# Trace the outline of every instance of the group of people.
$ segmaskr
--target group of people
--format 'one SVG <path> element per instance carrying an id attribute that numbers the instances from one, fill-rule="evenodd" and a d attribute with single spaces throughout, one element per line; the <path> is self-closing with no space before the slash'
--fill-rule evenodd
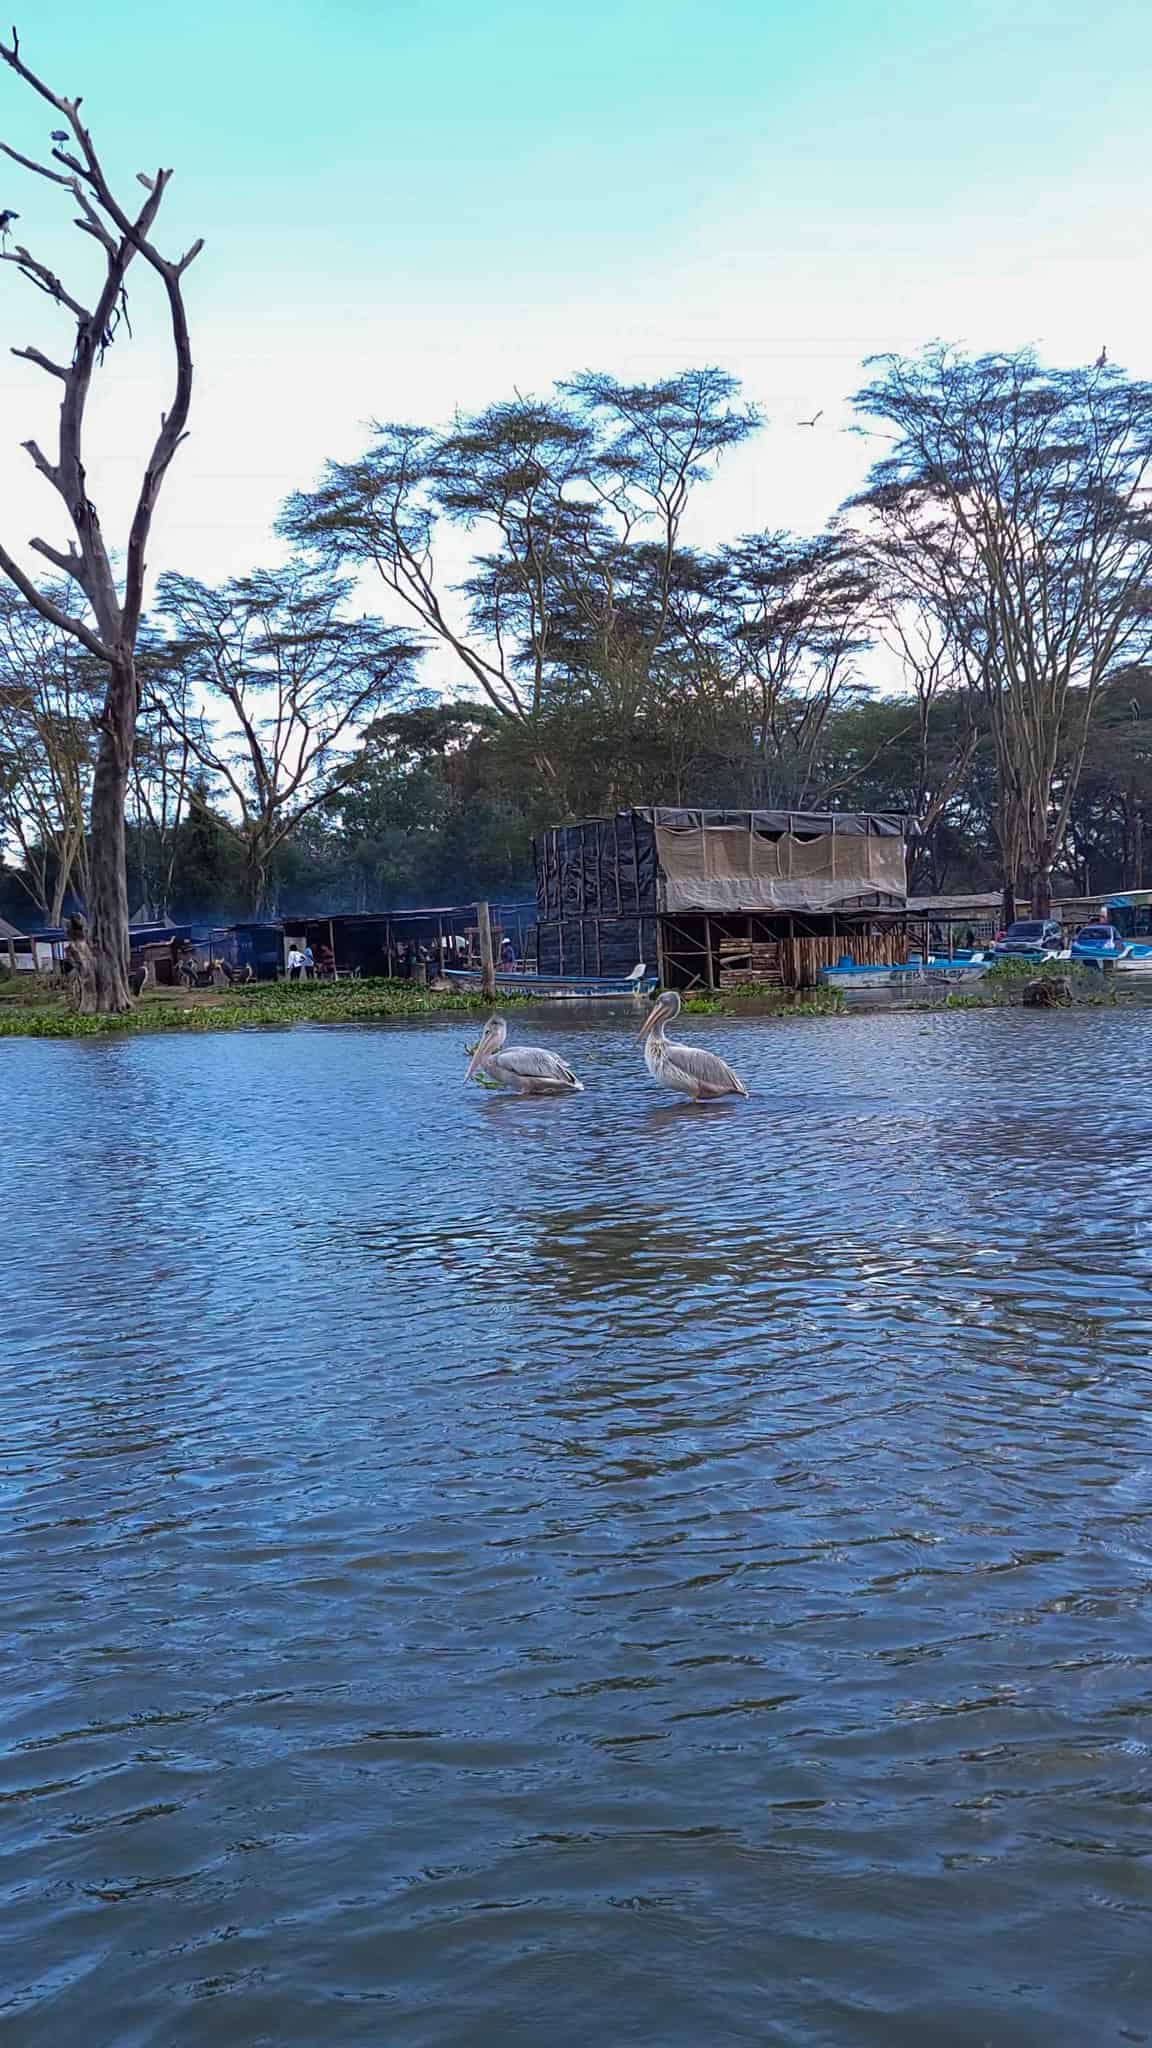
<path id="1" fill-rule="evenodd" d="M 289 981 L 313 980 L 317 978 L 332 979 L 335 975 L 335 957 L 332 947 L 325 943 L 313 949 L 306 937 L 303 942 L 292 940 L 285 959 Z"/>
<path id="2" fill-rule="evenodd" d="M 409 941 L 397 957 L 396 973 L 399 979 L 428 983 L 437 980 L 449 960 L 459 967 L 471 965 L 467 941 L 458 935 L 445 935 L 435 948 L 420 942 Z M 498 965 L 502 971 L 514 971 L 518 963 L 514 943 L 505 935 L 499 944 Z"/>
<path id="3" fill-rule="evenodd" d="M 190 990 L 201 988 L 227 988 L 247 984 L 255 978 L 251 963 L 234 964 L 220 957 L 198 953 L 190 941 L 178 934 L 170 943 L 172 981 Z M 141 986 L 147 971 L 141 968 Z"/>

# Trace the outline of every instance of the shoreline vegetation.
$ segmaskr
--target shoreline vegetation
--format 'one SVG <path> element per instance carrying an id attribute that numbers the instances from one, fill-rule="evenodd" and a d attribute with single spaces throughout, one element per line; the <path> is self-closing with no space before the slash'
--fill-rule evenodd
<path id="1" fill-rule="evenodd" d="M 30 991 L 10 980 L 0 980 L 0 1037 L 70 1038 L 186 1031 L 286 1028 L 300 1024 L 374 1023 L 444 1014 L 472 1015 L 493 1010 L 493 1004 L 480 993 L 421 987 L 410 982 L 372 979 L 355 982 L 265 983 L 233 991 L 153 990 L 141 997 L 132 1011 L 118 1016 L 81 1015 L 57 988 L 44 987 Z M 685 1012 L 702 1015 L 754 1011 L 767 1015 L 824 1015 L 840 1013 L 845 1006 L 834 992 L 813 992 L 805 999 L 758 987 L 745 995 L 732 991 L 685 1000 Z M 497 1008 L 531 1008 L 548 998 L 500 992 Z"/>
<path id="2" fill-rule="evenodd" d="M 0 1037 L 73 1038 L 192 1031 L 289 1028 L 298 1025 L 401 1021 L 442 1014 L 474 1015 L 494 1007 L 481 993 L 419 987 L 410 982 L 375 979 L 354 982 L 266 983 L 235 991 L 150 990 L 130 1012 L 122 1015 L 81 1015 L 57 988 L 42 986 L 30 990 L 11 979 L 0 978 Z M 754 1015 L 766 1018 L 843 1016 L 894 1007 L 932 1011 L 1023 1006 L 1029 984 L 1046 979 L 1058 984 L 1051 1007 L 1096 1007 L 1142 1001 L 1137 990 L 1118 992 L 1112 979 L 1056 961 L 1039 965 L 1007 961 L 964 992 L 935 991 L 887 1002 L 848 1004 L 836 990 L 787 992 L 755 985 L 685 997 L 684 1012 L 691 1015 Z M 548 998 L 500 993 L 498 1007 L 530 1008 Z"/>

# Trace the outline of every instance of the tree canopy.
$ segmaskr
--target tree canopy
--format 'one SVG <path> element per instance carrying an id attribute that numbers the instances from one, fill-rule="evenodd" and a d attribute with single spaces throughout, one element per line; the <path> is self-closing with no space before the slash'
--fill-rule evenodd
<path id="1" fill-rule="evenodd" d="M 874 363 L 855 405 L 887 442 L 863 489 L 816 535 L 770 529 L 701 548 L 692 506 L 726 452 L 756 432 L 757 419 L 725 372 L 704 368 L 640 386 L 585 372 L 538 399 L 516 393 L 448 426 L 381 425 L 360 459 L 335 464 L 284 507 L 288 560 L 214 587 L 175 572 L 162 577 L 136 653 L 141 705 L 128 799 L 128 851 L 136 900 L 189 916 L 275 908 L 363 908 L 529 891 L 529 837 L 537 827 L 635 802 L 895 808 L 919 822 L 909 855 L 917 889 L 1028 888 L 1138 886 L 1144 879 L 1152 785 L 1150 625 L 1152 390 L 1107 366 L 1050 371 L 1025 352 L 977 359 L 940 348 Z M 12 598 L 0 619 L 0 820 L 11 870 L 0 909 L 22 894 L 47 916 L 85 892 L 85 837 L 74 830 L 92 729 L 76 711 L 87 683 L 83 664 Z M 33 714 L 19 677 L 32 645 L 47 736 L 17 770 L 5 720 Z"/>

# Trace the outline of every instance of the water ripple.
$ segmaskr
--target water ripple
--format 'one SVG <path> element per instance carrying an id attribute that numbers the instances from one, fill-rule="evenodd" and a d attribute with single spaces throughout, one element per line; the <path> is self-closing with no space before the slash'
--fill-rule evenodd
<path id="1" fill-rule="evenodd" d="M 9 1275 L 0 1399 L 0 1543 L 6 1599 L 0 1751 L 0 2016 L 20 2048 L 90 2036 L 114 2048 L 556 2042 L 974 2048 L 1152 2040 L 1147 1884 L 1152 1796 L 1152 1430 L 1147 1419 L 1152 1316 L 1152 1037 L 1143 1014 L 986 1014 L 794 1022 L 691 1020 L 750 1079 L 751 1101 L 699 1112 L 656 1093 L 620 1020 L 539 1019 L 578 1054 L 587 1095 L 559 1105 L 464 1093 L 461 1025 L 76 1045 L 7 1041 L 0 1188 Z"/>

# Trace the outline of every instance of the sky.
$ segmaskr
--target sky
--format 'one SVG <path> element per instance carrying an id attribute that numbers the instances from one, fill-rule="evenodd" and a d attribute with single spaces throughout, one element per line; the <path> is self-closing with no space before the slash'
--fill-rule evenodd
<path id="1" fill-rule="evenodd" d="M 1088 362 L 1102 347 L 1135 374 L 1152 374 L 1147 99 L 1152 13 L 1129 0 L 887 0 L 810 0 L 806 8 L 770 0 L 532 0 L 318 0 L 200 0 L 192 8 L 124 0 L 41 0 L 18 22 L 25 59 L 61 91 L 81 94 L 98 145 L 130 190 L 137 169 L 176 167 L 156 239 L 174 251 L 202 233 L 206 247 L 186 280 L 198 375 L 190 435 L 166 484 L 149 564 L 218 579 L 279 557 L 271 526 L 288 490 L 314 481 L 326 456 L 354 456 L 373 418 L 434 422 L 590 366 L 641 379 L 709 361 L 732 371 L 767 418 L 764 431 L 729 459 L 694 511 L 692 538 L 704 543 L 771 525 L 815 531 L 864 474 L 871 448 L 848 428 L 863 357 L 940 338 L 979 348 L 1033 344 L 1053 363 Z M 8 267 L 0 270 L 0 534 L 17 549 L 36 530 L 60 538 L 60 521 L 18 444 L 52 432 L 53 386 L 5 350 L 32 340 L 51 354 L 58 315 Z M 137 289 L 132 346 L 117 344 L 93 419 L 92 483 L 112 539 L 123 529 L 140 446 L 164 400 L 166 365 L 160 328 Z M 9 163 L 0 170 L 0 204 L 21 212 L 20 234 L 71 276 L 89 259 L 50 191 Z M 23 149 L 41 146 L 54 120 L 13 76 L 0 75 L 0 134 Z"/>

